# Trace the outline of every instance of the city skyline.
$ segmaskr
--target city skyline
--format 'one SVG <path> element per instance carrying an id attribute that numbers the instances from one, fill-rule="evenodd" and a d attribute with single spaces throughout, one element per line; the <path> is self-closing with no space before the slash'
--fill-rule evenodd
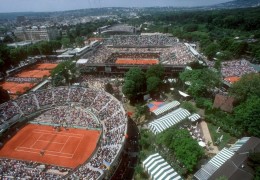
<path id="1" fill-rule="evenodd" d="M 162 6 L 185 7 L 189 7 L 204 6 L 217 4 L 232 1 L 230 0 L 214 0 L 210 1 L 206 0 L 181 0 L 183 1 L 177 0 L 142 0 L 144 1 L 136 0 L 92 0 L 46 0 L 1 0 L 0 13 L 11 12 L 44 12 L 61 11 L 81 9 L 91 8 L 114 7 L 146 7 L 159 6 L 164 7 Z"/>

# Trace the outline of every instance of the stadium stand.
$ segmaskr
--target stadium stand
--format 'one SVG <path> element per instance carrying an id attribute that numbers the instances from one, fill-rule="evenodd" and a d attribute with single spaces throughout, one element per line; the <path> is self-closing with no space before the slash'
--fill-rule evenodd
<path id="1" fill-rule="evenodd" d="M 59 124 L 63 123 L 67 125 L 89 128 L 101 128 L 103 132 L 100 144 L 91 159 L 84 164 L 74 170 L 32 162 L 21 161 L 12 159 L 0 159 L 0 178 L 7 178 L 26 177 L 30 179 L 58 179 L 62 178 L 73 179 L 100 179 L 104 176 L 104 172 L 107 168 L 104 163 L 112 165 L 115 159 L 119 156 L 125 141 L 125 136 L 127 128 L 127 116 L 120 102 L 111 95 L 104 91 L 91 89 L 80 87 L 57 87 L 57 88 L 41 90 L 18 97 L 15 101 L 9 101 L 0 105 L 0 130 L 3 131 L 11 126 L 10 121 L 14 122 L 40 111 L 47 110 L 35 119 L 34 123 L 44 124 L 48 123 L 51 125 Z M 62 172 L 66 172 L 66 176 L 62 175 Z M 63 120 L 62 123 L 58 121 Z"/>

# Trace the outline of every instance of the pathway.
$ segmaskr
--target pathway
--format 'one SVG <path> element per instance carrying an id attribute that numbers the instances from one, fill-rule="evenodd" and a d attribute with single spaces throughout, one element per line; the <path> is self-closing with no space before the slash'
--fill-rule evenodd
<path id="1" fill-rule="evenodd" d="M 203 135 L 205 139 L 206 144 L 208 143 L 206 142 L 213 142 L 211 136 L 211 135 L 208 128 L 207 123 L 205 121 L 201 121 L 200 124 Z M 211 143 L 210 146 L 210 147 L 208 152 L 211 153 L 217 154 L 219 151 L 217 146 L 215 146 Z"/>

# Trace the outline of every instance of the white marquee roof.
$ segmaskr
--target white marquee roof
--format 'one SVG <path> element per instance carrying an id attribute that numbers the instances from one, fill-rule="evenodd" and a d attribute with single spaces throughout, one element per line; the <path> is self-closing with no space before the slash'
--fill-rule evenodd
<path id="1" fill-rule="evenodd" d="M 224 148 L 215 156 L 206 164 L 199 170 L 194 175 L 196 179 L 201 180 L 205 180 L 209 179 L 214 172 L 218 169 L 229 159 L 234 155 L 234 152 L 229 150 L 230 149 Z"/>
<path id="2" fill-rule="evenodd" d="M 193 114 L 187 118 L 190 120 L 193 122 L 194 122 L 201 118 L 199 114 L 193 113 L 195 114 Z"/>
<path id="3" fill-rule="evenodd" d="M 171 109 L 173 109 L 173 108 L 178 106 L 179 105 L 181 104 L 177 101 L 173 101 L 171 102 L 166 104 L 153 111 L 153 112 L 156 116 L 161 114 Z"/>
<path id="4" fill-rule="evenodd" d="M 143 162 L 143 166 L 150 176 L 151 179 L 156 180 L 162 179 L 163 180 L 178 180 L 182 179 L 168 163 L 157 153 L 152 155 L 151 155 Z"/>
<path id="5" fill-rule="evenodd" d="M 187 117 L 190 116 L 190 112 L 185 109 L 181 108 L 178 108 L 178 109 L 160 118 L 155 120 L 152 122 L 148 124 L 148 126 L 153 133 L 156 134 L 157 134 L 167 129 L 183 120 Z"/>

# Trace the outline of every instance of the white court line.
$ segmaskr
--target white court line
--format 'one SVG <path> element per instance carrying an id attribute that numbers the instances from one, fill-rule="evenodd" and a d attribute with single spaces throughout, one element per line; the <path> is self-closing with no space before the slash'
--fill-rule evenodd
<path id="1" fill-rule="evenodd" d="M 70 136 L 69 136 L 65 143 L 64 142 L 62 149 L 58 152 L 61 152 L 64 148 L 70 138 Z"/>
<path id="2" fill-rule="evenodd" d="M 43 134 L 41 134 L 34 143 L 34 144 L 30 146 L 30 148 L 36 144 L 36 143 L 39 139 L 39 138 L 43 136 Z"/>
<path id="3" fill-rule="evenodd" d="M 38 141 L 43 142 L 50 142 L 54 144 L 66 144 L 64 143 L 56 142 L 52 141 L 42 140 L 37 140 L 38 143 Z"/>
<path id="4" fill-rule="evenodd" d="M 47 132 L 34 132 L 32 133 L 36 133 L 40 134 L 38 133 L 43 134 L 55 135 L 64 136 L 72 136 L 77 137 L 81 137 L 83 136 L 79 136 L 71 134 L 63 134 L 62 132 L 62 134 L 50 132 L 45 131 Z"/>
<path id="5" fill-rule="evenodd" d="M 19 147 L 20 148 L 16 148 L 16 151 L 33 152 L 35 151 L 33 150 L 37 151 L 38 154 L 40 150 L 41 152 L 42 149 L 33 148 Z M 46 152 L 51 152 L 61 154 L 67 155 L 65 154 L 69 155 L 73 155 L 72 156 L 74 155 L 70 153 L 62 153 L 55 151 L 47 150 L 43 150 Z"/>
<path id="6" fill-rule="evenodd" d="M 54 156 L 59 157 L 67 158 L 72 159 L 73 155 L 68 156 L 64 156 L 56 155 L 48 153 L 44 153 L 44 155 Z M 28 151 L 20 150 L 18 151 L 24 152 L 28 152 L 36 154 L 39 154 L 39 152 Z"/>
<path id="7" fill-rule="evenodd" d="M 73 157 L 79 145 L 80 143 L 81 145 L 81 142 L 83 138 L 83 136 L 75 149 L 73 153 Z"/>
<path id="8" fill-rule="evenodd" d="M 80 134 L 76 134 L 63 132 L 55 132 L 46 130 L 42 130 L 38 129 L 39 130 L 34 129 L 36 130 L 33 130 L 33 132 L 38 133 L 43 132 L 47 132 L 47 134 L 57 134 L 64 135 L 73 136 L 77 136 L 81 137 L 85 135 Z"/>

